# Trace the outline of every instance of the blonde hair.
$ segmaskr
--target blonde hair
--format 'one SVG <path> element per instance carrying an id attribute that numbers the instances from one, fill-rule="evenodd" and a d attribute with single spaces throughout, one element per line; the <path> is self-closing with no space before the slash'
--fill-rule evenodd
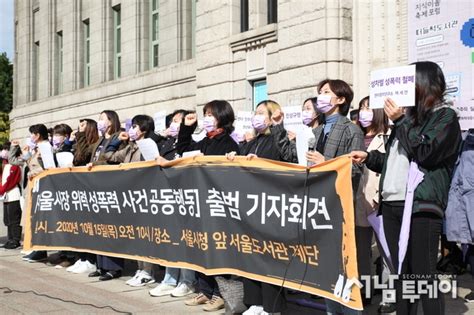
<path id="1" fill-rule="evenodd" d="M 281 106 L 276 102 L 272 100 L 264 100 L 260 102 L 259 102 L 256 107 L 257 109 L 260 105 L 264 105 L 267 108 L 269 116 L 270 121 L 272 116 L 277 110 L 279 110 L 281 111 Z M 265 135 L 269 135 L 271 132 L 270 133 L 270 128 L 268 127 L 265 132 Z"/>

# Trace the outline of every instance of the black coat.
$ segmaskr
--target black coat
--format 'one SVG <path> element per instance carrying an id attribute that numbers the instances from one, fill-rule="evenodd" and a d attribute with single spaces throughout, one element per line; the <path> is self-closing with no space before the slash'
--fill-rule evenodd
<path id="1" fill-rule="evenodd" d="M 259 134 L 257 137 L 252 140 L 241 145 L 240 150 L 242 155 L 254 154 L 261 158 L 271 159 L 272 160 L 283 161 L 280 151 L 279 147 L 277 145 L 275 137 L 272 134 L 266 135 Z"/>
<path id="2" fill-rule="evenodd" d="M 153 139 L 157 144 L 160 156 L 168 160 L 173 160 L 176 158 L 177 152 L 177 143 L 178 139 L 175 137 L 164 137 L 159 135 L 155 135 Z"/>
<path id="3" fill-rule="evenodd" d="M 202 140 L 198 142 L 194 142 L 192 139 L 192 135 L 197 125 L 189 126 L 184 125 L 186 124 L 181 124 L 179 133 L 178 137 L 177 150 L 179 155 L 181 155 L 185 152 L 199 150 L 205 155 L 224 155 L 233 151 L 240 155 L 240 150 L 238 144 L 225 132 L 218 135 L 211 139 L 211 138 L 206 137 Z"/>

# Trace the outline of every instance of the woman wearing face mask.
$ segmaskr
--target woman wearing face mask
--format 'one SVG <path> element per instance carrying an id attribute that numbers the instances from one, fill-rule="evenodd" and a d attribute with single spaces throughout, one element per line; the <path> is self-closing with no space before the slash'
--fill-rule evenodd
<path id="1" fill-rule="evenodd" d="M 29 170 L 27 176 L 30 179 L 44 171 L 44 167 L 40 152 L 37 146 L 40 143 L 48 141 L 48 130 L 44 124 L 37 124 L 29 127 L 30 136 L 27 140 L 27 145 L 23 147 L 21 156 L 16 155 L 19 145 L 19 141 L 12 141 L 12 145 L 9 152 L 9 164 L 21 166 L 26 164 Z M 47 251 L 33 251 L 33 252 L 23 257 L 23 260 L 31 262 L 37 262 L 46 260 L 47 256 Z"/>
<path id="2" fill-rule="evenodd" d="M 351 152 L 357 148 L 362 149 L 364 148 L 363 134 L 361 129 L 355 125 L 346 117 L 348 113 L 353 97 L 353 91 L 347 83 L 341 80 L 332 80 L 326 79 L 318 84 L 317 110 L 323 114 L 325 123 L 312 130 L 315 136 L 315 150 L 307 152 L 306 156 L 308 161 L 317 164 L 321 163 L 325 161 Z M 361 174 L 361 167 L 353 164 L 352 173 L 352 177 L 353 191 L 356 193 Z"/>
<path id="3" fill-rule="evenodd" d="M 165 275 L 163 281 L 154 288 L 149 291 L 149 294 L 154 297 L 170 295 L 173 297 L 181 297 L 189 295 L 195 292 L 196 276 L 194 271 L 182 268 L 178 268 L 166 267 Z M 154 134 L 153 137 L 157 143 L 160 155 L 167 160 L 173 160 L 180 157 L 177 153 L 177 138 L 183 118 L 189 113 L 185 110 L 177 110 L 170 114 L 168 127 L 161 136 Z"/>
<path id="4" fill-rule="evenodd" d="M 255 138 L 241 145 L 240 150 L 241 155 L 254 156 L 280 161 L 282 160 L 281 153 L 277 145 L 278 144 L 271 132 L 272 123 L 271 118 L 274 112 L 281 109 L 280 105 L 273 101 L 269 100 L 264 100 L 258 104 L 253 118 L 252 119 L 252 125 L 256 134 Z"/>
<path id="5" fill-rule="evenodd" d="M 428 284 L 414 283 L 414 287 L 437 285 L 432 281 L 437 278 L 436 269 L 439 242 L 443 227 L 443 218 L 447 203 L 452 174 L 459 152 L 461 141 L 461 132 L 457 114 L 452 108 L 452 103 L 445 100 L 446 84 L 443 72 L 436 63 L 426 61 L 413 63 L 416 67 L 415 88 L 415 106 L 407 109 L 407 115 L 390 97 L 385 100 L 384 111 L 395 124 L 385 147 L 386 153 L 375 151 L 358 151 L 351 154 L 355 163 L 364 163 L 370 169 L 380 174 L 380 203 L 379 212 L 383 217 L 383 226 L 393 266 L 398 270 L 400 268 L 401 278 L 428 280 Z M 442 293 L 436 291 L 437 297 L 430 296 L 425 292 L 414 292 L 420 295 L 424 314 L 444 314 L 444 299 Z M 403 284 L 396 280 L 397 314 L 417 314 L 418 298 L 412 303 L 402 297 Z M 399 245 L 404 213 L 411 214 L 408 235 L 405 260 L 399 262 Z M 410 162 L 415 162 L 423 176 L 422 182 L 407 189 L 409 176 L 419 173 L 410 166 Z M 406 198 L 411 198 L 414 204 L 405 203 Z"/>
<path id="6" fill-rule="evenodd" d="M 183 120 L 184 116 L 188 114 L 188 111 L 180 109 L 173 112 L 171 115 L 170 123 L 167 129 L 161 134 L 152 136 L 157 143 L 160 155 L 164 158 L 168 160 L 173 160 L 178 157 L 177 152 L 177 146 L 178 136 L 181 124 Z"/>
<path id="7" fill-rule="evenodd" d="M 53 130 L 52 144 L 54 153 L 65 152 L 71 152 L 72 150 L 72 145 L 67 141 L 72 133 L 72 129 L 69 125 L 65 124 L 59 124 L 54 127 Z"/>
<path id="8" fill-rule="evenodd" d="M 145 115 L 136 115 L 132 120 L 132 125 L 128 132 L 121 132 L 118 137 L 110 142 L 103 157 L 110 163 L 116 164 L 127 163 L 145 161 L 140 151 L 136 142 L 142 139 L 149 138 L 154 132 L 154 121 L 152 117 Z M 144 286 L 155 281 L 151 276 L 153 264 L 141 261 L 137 261 L 138 265 L 138 269 L 133 277 L 125 283 L 134 287 Z M 127 145 L 121 149 L 119 149 L 123 142 L 127 142 Z"/>
<path id="9" fill-rule="evenodd" d="M 269 100 L 264 100 L 258 104 L 252 122 L 254 129 L 257 134 L 256 138 L 241 146 L 241 154 L 251 158 L 255 156 L 280 161 L 282 161 L 281 152 L 278 146 L 278 143 L 270 131 L 272 123 L 271 118 L 274 113 L 281 110 L 280 105 L 273 101 Z M 281 287 L 249 279 L 243 278 L 244 290 L 244 302 L 249 308 L 243 315 L 262 314 L 264 311 L 267 314 L 280 313 L 286 309 L 286 301 L 284 291 L 279 292 Z M 232 160 L 235 154 L 229 154 L 227 159 Z"/>
<path id="10" fill-rule="evenodd" d="M 97 122 L 98 131 L 101 135 L 92 150 L 93 154 L 90 163 L 87 165 L 89 169 L 94 165 L 113 164 L 118 164 L 108 160 L 109 155 L 105 153 L 116 151 L 118 147 L 114 146 L 109 146 L 109 144 L 119 140 L 121 145 L 125 145 L 118 139 L 120 132 L 120 121 L 116 112 L 108 110 L 105 110 L 100 114 L 98 124 Z M 124 261 L 122 258 L 108 257 L 100 255 L 97 255 L 97 270 L 89 274 L 89 277 L 99 277 L 99 281 L 105 281 L 120 277 L 124 266 Z"/>
<path id="11" fill-rule="evenodd" d="M 205 104 L 203 111 L 204 116 L 203 121 L 203 128 L 207 133 L 205 138 L 198 142 L 193 142 L 191 136 L 197 126 L 197 117 L 196 113 L 191 113 L 186 115 L 183 123 L 181 124 L 178 136 L 178 154 L 182 155 L 183 152 L 198 150 L 204 155 L 224 155 L 233 151 L 240 152 L 237 144 L 230 135 L 234 129 L 233 125 L 235 118 L 234 112 L 231 106 L 227 101 L 221 100 L 215 100 Z"/>
<path id="12" fill-rule="evenodd" d="M 231 106 L 227 101 L 221 100 L 215 100 L 206 104 L 203 109 L 204 118 L 203 121 L 203 127 L 207 132 L 206 138 L 196 143 L 193 142 L 191 136 L 197 125 L 197 115 L 193 113 L 186 115 L 184 121 L 181 125 L 178 137 L 178 152 L 181 156 L 183 152 L 198 150 L 204 155 L 224 155 L 233 151 L 239 155 L 240 151 L 237 144 L 230 135 L 234 129 L 233 125 L 235 118 L 233 110 Z M 224 301 L 221 296 L 216 280 L 213 276 L 208 276 L 197 272 L 199 292 L 197 296 L 189 300 L 185 301 L 186 305 L 191 306 L 204 305 L 203 309 L 206 311 L 216 311 L 224 308 Z"/>
<path id="13" fill-rule="evenodd" d="M 378 189 L 379 183 L 379 175 L 364 167 L 356 198 L 355 210 L 356 208 L 355 224 L 356 244 L 359 275 L 371 275 L 371 250 L 373 230 L 367 218 L 372 213 L 377 210 L 379 202 L 379 193 Z M 385 152 L 384 145 L 387 140 L 390 133 L 388 118 L 382 109 L 371 109 L 369 105 L 369 97 L 367 96 L 360 101 L 357 121 L 360 124 L 365 135 L 364 139 L 366 151 L 370 151 L 377 150 L 383 153 Z M 370 304 L 370 297 L 363 297 L 364 306 Z M 381 308 L 389 309 L 389 303 Z"/>
<path id="14" fill-rule="evenodd" d="M 97 124 L 97 128 L 99 133 L 99 139 L 95 145 L 93 149 L 93 155 L 90 162 L 92 162 L 87 166 L 106 164 L 115 164 L 107 161 L 105 154 L 109 144 L 116 141 L 121 131 L 120 128 L 120 122 L 118 114 L 114 111 L 109 110 L 105 110 L 99 115 L 99 120 Z M 111 147 L 110 150 L 112 150 L 116 147 Z"/>
<path id="15" fill-rule="evenodd" d="M 280 110 L 276 110 L 272 116 L 272 124 L 271 132 L 274 136 L 278 144 L 283 161 L 294 163 L 298 163 L 296 145 L 296 141 L 290 139 L 295 137 L 294 133 L 288 131 L 284 128 L 283 117 L 284 116 Z M 302 109 L 302 120 L 304 125 L 314 129 L 323 123 L 323 115 L 320 115 L 316 110 L 316 98 L 309 98 L 304 101 Z"/>
<path id="16" fill-rule="evenodd" d="M 364 140 L 362 131 L 359 126 L 355 125 L 346 117 L 348 113 L 353 97 L 353 91 L 347 83 L 341 80 L 334 80 L 326 79 L 318 84 L 317 110 L 323 114 L 325 119 L 325 123 L 312 130 L 315 137 L 315 150 L 307 152 L 306 157 L 309 163 L 318 164 L 333 158 L 350 153 L 354 150 L 359 150 L 364 148 Z M 335 314 L 339 313 L 350 314 L 359 314 L 356 312 L 333 301 L 326 298 L 327 314 Z M 356 195 L 362 171 L 360 166 L 353 164 L 352 169 L 352 184 L 354 200 Z"/>
<path id="17" fill-rule="evenodd" d="M 89 119 L 80 120 L 78 131 L 72 133 L 71 140 L 75 142 L 73 149 L 74 153 L 73 166 L 86 166 L 90 161 L 93 154 L 93 148 L 99 138 L 97 127 L 97 123 L 93 120 Z M 82 252 L 76 254 L 79 258 L 74 265 L 67 268 L 66 271 L 78 274 L 86 273 L 87 274 L 94 272 L 96 269 L 97 256 L 94 254 Z"/>

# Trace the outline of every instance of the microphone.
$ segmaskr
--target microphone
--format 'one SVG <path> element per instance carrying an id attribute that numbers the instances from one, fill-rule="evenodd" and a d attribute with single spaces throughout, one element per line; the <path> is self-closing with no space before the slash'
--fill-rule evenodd
<path id="1" fill-rule="evenodd" d="M 315 150 L 316 140 L 314 136 L 313 134 L 313 136 L 308 138 L 308 151 L 313 151 Z M 311 167 L 315 163 L 308 161 L 307 162 L 307 167 Z"/>

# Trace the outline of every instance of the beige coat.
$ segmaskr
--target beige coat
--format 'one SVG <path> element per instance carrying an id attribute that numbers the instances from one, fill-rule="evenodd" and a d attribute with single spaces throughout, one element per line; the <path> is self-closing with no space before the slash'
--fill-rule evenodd
<path id="1" fill-rule="evenodd" d="M 370 225 L 367 219 L 368 215 L 377 210 L 379 202 L 379 186 L 380 174 L 370 171 L 365 165 L 356 197 L 356 226 L 369 227 Z M 380 133 L 376 135 L 370 144 L 367 150 L 368 152 L 376 150 L 385 153 L 384 135 L 386 138 L 390 133 L 390 129 L 387 134 Z"/>

